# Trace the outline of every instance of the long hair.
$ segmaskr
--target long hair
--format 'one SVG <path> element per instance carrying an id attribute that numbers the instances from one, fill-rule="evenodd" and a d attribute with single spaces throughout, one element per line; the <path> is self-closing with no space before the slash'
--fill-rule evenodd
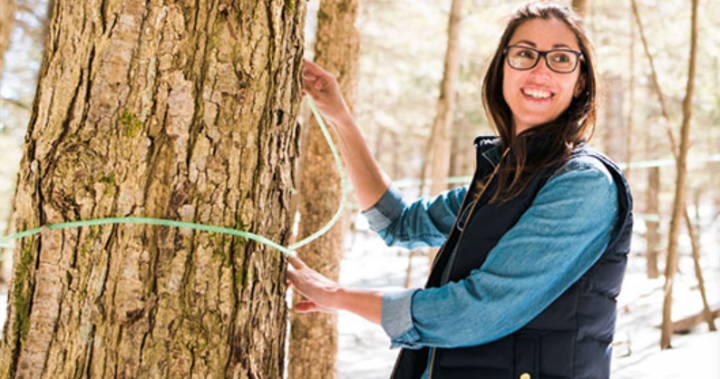
<path id="1" fill-rule="evenodd" d="M 483 102 L 488 119 L 499 135 L 502 149 L 510 149 L 497 174 L 497 189 L 489 202 L 494 203 L 505 203 L 522 193 L 534 175 L 544 168 L 560 164 L 569 158 L 572 150 L 582 145 L 593 136 L 596 118 L 596 101 L 598 81 L 594 61 L 594 49 L 587 36 L 582 19 L 576 13 L 566 6 L 552 3 L 529 3 L 519 9 L 510 19 L 485 76 L 483 84 Z M 565 23 L 575 35 L 583 57 L 579 64 L 580 75 L 577 80 L 584 80 L 584 87 L 580 95 L 574 98 L 566 110 L 556 119 L 529 129 L 516 136 L 512 112 L 505 100 L 503 93 L 504 63 L 505 57 L 504 51 L 519 26 L 532 19 L 556 19 Z M 534 137 L 542 138 L 542 148 L 538 154 L 533 154 L 532 161 L 528 161 L 528 140 Z"/>

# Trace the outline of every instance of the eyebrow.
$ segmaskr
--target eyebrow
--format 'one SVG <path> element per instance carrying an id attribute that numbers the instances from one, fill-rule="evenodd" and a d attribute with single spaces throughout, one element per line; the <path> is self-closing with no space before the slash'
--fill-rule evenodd
<path id="1" fill-rule="evenodd" d="M 517 41 L 516 44 L 521 44 L 521 43 L 529 45 L 534 48 L 538 47 L 537 46 L 537 44 L 531 41 L 522 39 L 524 40 Z M 566 48 L 571 49 L 573 48 L 568 45 L 563 43 L 558 43 L 553 45 L 553 48 Z"/>

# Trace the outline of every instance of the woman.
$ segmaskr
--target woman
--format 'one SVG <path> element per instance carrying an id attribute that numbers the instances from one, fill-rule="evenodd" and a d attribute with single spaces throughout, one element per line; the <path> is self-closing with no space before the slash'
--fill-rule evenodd
<path id="1" fill-rule="evenodd" d="M 620 170 L 606 157 L 585 146 L 594 129 L 597 86 L 593 51 L 579 17 L 565 6 L 535 2 L 521 8 L 508 23 L 482 85 L 485 109 L 500 138 L 484 137 L 476 138 L 477 168 L 470 186 L 447 191 L 434 199 L 405 204 L 371 156 L 342 99 L 333 77 L 307 61 L 304 76 L 305 92 L 314 98 L 321 112 L 333 126 L 359 200 L 372 226 L 390 246 L 441 246 L 425 288 L 391 293 L 342 287 L 318 274 L 294 256 L 288 274 L 289 283 L 308 300 L 296 304 L 296 312 L 348 310 L 383 326 L 395 347 L 402 347 L 392 378 L 521 378 L 608 378 L 615 321 L 615 299 L 621 287 L 632 229 L 631 196 Z"/>

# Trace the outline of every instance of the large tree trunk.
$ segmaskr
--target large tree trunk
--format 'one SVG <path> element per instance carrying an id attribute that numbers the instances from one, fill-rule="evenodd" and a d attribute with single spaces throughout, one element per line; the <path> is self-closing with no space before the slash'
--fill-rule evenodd
<path id="1" fill-rule="evenodd" d="M 667 264 L 665 270 L 666 281 L 664 294 L 663 315 L 660 344 L 662 349 L 671 347 L 672 325 L 672 292 L 678 259 L 678 240 L 680 224 L 684 217 L 687 168 L 687 155 L 689 147 L 689 136 L 692 112 L 692 101 L 694 90 L 694 84 L 696 68 L 698 36 L 697 16 L 698 0 L 692 0 L 691 36 L 689 66 L 686 93 L 683 102 L 683 119 L 680 134 L 680 144 L 676 164 L 677 170 L 676 185 L 672 216 L 669 235 Z"/>
<path id="2" fill-rule="evenodd" d="M 321 0 L 318 17 L 317 41 L 315 47 L 315 62 L 335 75 L 348 105 L 352 109 L 356 91 L 359 71 L 360 37 L 356 24 L 359 0 Z M 342 190 L 339 177 L 332 154 L 316 122 L 312 120 L 304 133 L 302 147 L 302 163 L 300 167 L 300 227 L 299 236 L 307 236 L 317 231 L 332 218 L 337 209 Z M 324 313 L 304 314 L 292 313 L 291 318 L 291 328 L 289 374 L 290 379 L 336 378 L 337 335 L 337 315 Z M 343 236 L 347 224 L 345 216 L 338 223 L 319 239 L 298 251 L 299 256 L 309 265 L 327 277 L 337 280 L 343 248 Z"/>
<path id="3" fill-rule="evenodd" d="M 2 77 L 4 66 L 4 55 L 9 46 L 14 22 L 14 17 L 16 4 L 16 0 L 0 0 L 0 84 L 2 81 Z"/>
<path id="4" fill-rule="evenodd" d="M 299 87 L 305 2 L 281 0 L 209 1 L 165 5 L 160 1 L 84 1 L 58 0 L 50 27 L 35 103 L 24 147 L 15 205 L 17 230 L 71 220 L 124 216 L 147 216 L 218 225 L 259 233 L 283 244 L 290 235 L 289 205 L 297 137 L 296 116 L 300 99 Z M 285 262 L 278 252 L 244 239 L 182 229 L 136 225 L 116 225 L 51 231 L 17 242 L 13 280 L 0 356 L 0 378 L 92 378 L 282 377 L 287 310 L 285 304 Z"/>

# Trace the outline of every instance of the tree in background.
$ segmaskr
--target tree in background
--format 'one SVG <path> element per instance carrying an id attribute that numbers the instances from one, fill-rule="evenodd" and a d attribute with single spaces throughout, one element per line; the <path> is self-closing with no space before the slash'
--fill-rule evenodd
<path id="1" fill-rule="evenodd" d="M 332 154 L 316 122 L 312 119 L 303 131 L 301 161 L 299 166 L 300 188 L 299 210 L 300 214 L 299 236 L 308 236 L 321 228 L 332 218 L 337 209 L 342 190 Z M 315 47 L 315 63 L 334 74 L 349 107 L 353 109 L 359 71 L 360 37 L 356 24 L 359 0 L 321 0 L 318 15 L 317 37 Z M 292 313 L 291 318 L 291 330 L 288 377 L 292 379 L 323 379 L 336 377 L 336 360 L 338 344 L 337 314 L 319 313 L 304 314 Z M 346 223 L 343 218 L 324 235 L 310 245 L 299 249 L 298 254 L 307 264 L 334 281 L 338 280 Z M 296 295 L 295 302 L 300 299 Z"/>
<path id="2" fill-rule="evenodd" d="M 25 0 L 16 4 L 15 14 L 17 18 L 15 26 L 23 31 L 24 34 L 37 46 L 43 46 L 48 29 L 50 16 L 54 5 L 54 0 L 45 1 L 40 1 L 45 7 L 45 15 L 38 15 L 37 11 L 41 4 L 36 4 L 29 0 Z M 9 280 L 11 273 L 12 263 L 12 254 L 11 249 L 1 249 L 0 252 L 4 257 L 0 261 L 0 284 L 6 284 Z M 5 222 L 3 235 L 9 235 L 13 233 L 12 204 L 12 200 L 9 196 L 7 202 L 9 205 L 2 216 Z M 6 103 L 15 108 L 27 112 L 31 111 L 30 106 L 19 99 L 3 98 L 1 103 Z M 17 176 L 17 166 L 16 162 L 5 161 L 8 163 L 13 163 L 15 169 L 11 171 L 13 179 Z M 2 83 L 3 56 L 0 56 L 0 83 Z M 26 21 L 26 17 L 22 17 L 23 14 L 32 16 L 30 18 L 37 22 L 33 24 Z M 12 180 L 13 186 L 7 190 L 14 194 L 15 184 Z M 34 69 L 34 74 L 33 83 L 37 81 L 37 71 Z M 12 127 L 3 123 L 1 127 Z M 1 51 L 5 51 L 9 46 L 5 46 Z"/>
<path id="3" fill-rule="evenodd" d="M 14 22 L 15 5 L 15 0 L 0 0 L 0 85 L 2 82 L 4 67 L 4 61 L 5 53 L 8 49 L 10 44 L 10 39 Z M 6 272 L 8 271 L 6 259 L 0 259 L 0 283 L 7 283 Z M 10 221 L 9 219 L 6 225 L 9 225 Z"/>
<path id="4" fill-rule="evenodd" d="M 1 84 L 4 65 L 4 55 L 9 46 L 11 34 L 13 29 L 16 0 L 0 0 L 0 82 Z"/>
<path id="5" fill-rule="evenodd" d="M 587 13 L 587 6 L 588 0 L 572 0 L 572 4 L 571 5 L 572 7 L 580 16 L 585 17 Z"/>
<path id="6" fill-rule="evenodd" d="M 430 193 L 433 197 L 448 188 L 447 180 L 450 170 L 452 143 L 451 130 L 456 101 L 456 87 L 459 75 L 460 61 L 460 38 L 463 0 L 452 0 L 447 32 L 448 37 L 444 65 L 443 76 L 440 86 L 440 93 L 437 101 L 435 117 L 432 126 L 430 138 L 428 142 L 428 153 L 424 162 L 423 178 L 431 178 Z M 429 262 L 433 261 L 438 249 L 429 249 Z M 421 193 L 422 195 L 425 180 L 421 180 Z M 408 281 L 411 274 L 408 270 Z"/>
<path id="7" fill-rule="evenodd" d="M 428 151 L 426 167 L 430 172 L 425 176 L 431 178 L 430 194 L 435 195 L 447 189 L 447 180 L 450 169 L 450 161 L 452 141 L 451 136 L 451 130 L 456 101 L 456 87 L 458 79 L 460 64 L 460 38 L 463 0 L 453 0 L 449 17 L 447 46 L 445 55 L 443 77 L 440 86 L 440 93 L 437 101 L 436 114 L 432 126 L 431 136 L 428 142 Z"/>
<path id="8" fill-rule="evenodd" d="M 670 348 L 673 331 L 672 320 L 672 292 L 678 261 L 678 239 L 680 226 L 686 211 L 685 207 L 687 168 L 687 158 L 689 147 L 689 138 L 692 113 L 692 99 L 694 93 L 698 43 L 698 33 L 697 10 L 699 0 L 692 0 L 692 12 L 690 46 L 689 63 L 686 92 L 683 102 L 683 118 L 680 133 L 680 143 L 676 158 L 676 165 L 677 171 L 676 184 L 669 235 L 667 263 L 665 270 L 665 285 L 663 309 L 663 316 L 661 328 L 661 339 L 660 344 L 662 349 Z M 689 222 L 687 227 L 692 228 Z"/>
<path id="9" fill-rule="evenodd" d="M 26 136 L 15 203 L 17 231 L 70 220 L 131 216 L 144 216 L 218 225 L 259 233 L 283 244 L 289 240 L 291 222 L 289 208 L 298 135 L 295 116 L 298 112 L 305 4 L 300 1 L 273 0 L 217 1 L 170 5 L 133 0 L 110 2 L 61 0 L 55 6 L 30 124 Z M 287 311 L 285 304 L 285 263 L 279 253 L 248 240 L 183 229 L 137 225 L 114 225 L 50 231 L 18 241 L 6 323 L 0 350 L 0 377 L 9 378 L 131 377 L 135 378 L 236 377 L 282 377 Z"/>

